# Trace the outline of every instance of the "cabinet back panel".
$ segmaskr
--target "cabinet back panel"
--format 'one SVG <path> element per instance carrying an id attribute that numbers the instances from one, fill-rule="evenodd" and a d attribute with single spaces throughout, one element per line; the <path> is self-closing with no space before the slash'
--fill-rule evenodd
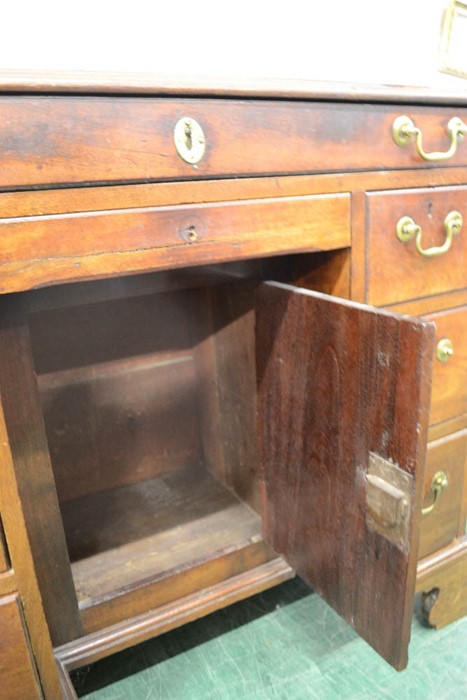
<path id="1" fill-rule="evenodd" d="M 31 332 L 47 434 L 59 497 L 63 501 L 151 478 L 202 460 L 202 449 L 198 426 L 197 396 L 198 386 L 193 360 L 190 312 L 191 301 L 189 292 L 170 293 L 31 314 Z"/>

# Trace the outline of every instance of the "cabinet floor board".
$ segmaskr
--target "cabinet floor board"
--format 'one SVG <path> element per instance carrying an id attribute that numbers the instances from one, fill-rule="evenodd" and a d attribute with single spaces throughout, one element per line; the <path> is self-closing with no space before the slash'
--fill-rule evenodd
<path id="1" fill-rule="evenodd" d="M 62 510 L 73 574 L 80 605 L 86 607 L 94 601 L 106 599 L 119 591 L 127 591 L 150 579 L 154 580 L 178 572 L 186 566 L 212 558 L 217 551 L 219 555 L 261 541 L 261 525 L 259 516 L 242 503 L 206 471 L 195 466 L 165 476 L 73 500 L 62 504 Z"/>

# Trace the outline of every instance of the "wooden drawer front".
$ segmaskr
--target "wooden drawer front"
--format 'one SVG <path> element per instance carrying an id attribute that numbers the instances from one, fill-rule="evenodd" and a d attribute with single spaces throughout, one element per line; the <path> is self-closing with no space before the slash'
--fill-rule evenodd
<path id="1" fill-rule="evenodd" d="M 457 309 L 432 315 L 427 318 L 436 323 L 436 333 L 437 343 L 445 339 L 450 339 L 453 349 L 453 355 L 443 362 L 436 358 L 433 365 L 433 373 L 432 396 L 430 418 L 430 424 L 433 425 L 462 414 L 467 410 L 467 306 Z"/>
<path id="2" fill-rule="evenodd" d="M 368 267 L 367 271 L 368 287 L 368 302 L 375 305 L 387 305 L 409 299 L 417 298 L 463 288 L 467 285 L 467 187 L 447 188 L 381 192 L 368 195 Z M 460 233 L 453 237 L 451 249 L 438 257 L 423 257 L 416 249 L 414 240 L 404 243 L 398 240 L 396 233 L 397 224 L 402 217 L 411 217 L 422 229 L 422 247 L 442 246 L 446 238 L 445 217 L 452 211 L 459 211 L 465 219 Z"/>
<path id="3" fill-rule="evenodd" d="M 438 502 L 432 512 L 422 517 L 419 550 L 419 559 L 424 557 L 447 545 L 461 533 L 462 528 L 461 517 L 466 449 L 467 431 L 464 430 L 431 443 L 428 447 L 425 475 L 425 491 L 424 508 L 428 507 L 432 503 L 433 497 L 431 490 L 432 479 L 437 472 L 441 470 L 445 472 L 448 482 L 447 488 L 442 491 Z"/>
<path id="4" fill-rule="evenodd" d="M 94 97 L 3 97 L 0 102 L 0 187 L 83 182 L 135 181 L 232 175 L 365 169 L 424 167 L 431 165 L 417 154 L 413 142 L 405 147 L 397 146 L 392 137 L 392 125 L 396 117 L 405 113 L 422 129 L 425 149 L 445 151 L 448 147 L 447 123 L 454 114 L 467 121 L 467 110 L 444 108 L 346 104 L 299 102 L 178 99 Z M 205 154 L 195 168 L 178 156 L 174 143 L 174 127 L 182 117 L 194 118 L 202 126 L 205 140 Z M 460 144 L 455 157 L 445 161 L 446 165 L 467 164 L 467 143 Z"/>
<path id="5" fill-rule="evenodd" d="M 0 697 L 4 700 L 32 700 L 42 697 L 38 682 L 18 597 L 14 595 L 0 598 Z"/>
<path id="6" fill-rule="evenodd" d="M 279 254 L 283 252 L 339 249 L 350 245 L 350 199 L 348 194 L 294 197 L 201 205 L 136 209 L 0 220 L 0 293 L 18 291 L 56 281 L 193 265 Z"/>

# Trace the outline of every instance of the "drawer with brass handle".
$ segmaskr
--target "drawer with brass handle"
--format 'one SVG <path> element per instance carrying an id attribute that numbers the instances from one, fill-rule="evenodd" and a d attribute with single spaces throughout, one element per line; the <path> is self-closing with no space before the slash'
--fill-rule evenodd
<path id="1" fill-rule="evenodd" d="M 431 167 L 440 160 L 426 159 L 423 149 L 429 149 L 442 159 L 443 165 L 467 165 L 467 138 L 462 141 L 467 115 L 466 108 L 414 106 L 407 117 L 395 105 L 373 104 L 255 100 L 138 97 L 4 96 L 0 101 L 0 188 L 11 188 L 58 184 L 132 182 L 251 175 Z"/>
<path id="2" fill-rule="evenodd" d="M 433 162 L 446 161 L 450 159 L 455 155 L 460 144 L 467 132 L 467 124 L 458 117 L 452 117 L 449 121 L 446 128 L 449 145 L 447 149 L 442 151 L 435 151 L 427 152 L 424 147 L 423 136 L 422 130 L 416 126 L 412 119 L 406 115 L 401 115 L 394 120 L 393 129 L 393 137 L 395 142 L 398 146 L 405 147 L 413 141 L 418 155 L 424 160 Z"/>
<path id="3" fill-rule="evenodd" d="M 414 299 L 464 288 L 467 284 L 467 186 L 399 191 L 378 192 L 367 194 L 368 214 L 368 257 L 367 262 L 368 302 L 375 305 L 387 305 L 410 299 Z"/>
<path id="4" fill-rule="evenodd" d="M 426 317 L 436 323 L 436 332 L 437 342 L 433 370 L 432 394 L 430 416 L 430 424 L 434 425 L 462 414 L 467 410 L 467 307 L 462 307 L 452 310 L 436 313 Z"/>
<path id="5" fill-rule="evenodd" d="M 461 514 L 462 506 L 463 473 L 466 457 L 467 431 L 463 430 L 429 444 L 428 448 L 425 473 L 425 486 L 421 525 L 419 553 L 421 559 L 453 541 L 462 532 Z"/>

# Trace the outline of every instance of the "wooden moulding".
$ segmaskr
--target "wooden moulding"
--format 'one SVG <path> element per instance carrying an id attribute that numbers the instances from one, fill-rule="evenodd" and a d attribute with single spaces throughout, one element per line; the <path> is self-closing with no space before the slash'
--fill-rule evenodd
<path id="1" fill-rule="evenodd" d="M 77 695 L 75 689 L 71 680 L 70 675 L 64 664 L 57 659 L 57 667 L 61 691 L 61 700 L 77 700 Z"/>
<path id="2" fill-rule="evenodd" d="M 89 634 L 76 641 L 61 646 L 55 649 L 56 658 L 70 671 L 117 652 L 204 616 L 219 609 L 253 595 L 293 577 L 294 571 L 280 558 L 276 558 L 250 570 L 210 586 L 204 590 L 197 592 L 135 617 L 122 623 L 114 625 L 104 630 Z"/>
<path id="3" fill-rule="evenodd" d="M 26 191 L 0 192 L 1 219 L 71 213 L 170 206 L 282 197 L 293 197 L 351 192 L 364 192 L 429 186 L 462 185 L 467 179 L 467 167 L 448 168 L 441 167 L 434 170 L 382 170 L 365 172 L 255 177 L 197 181 L 163 182 L 144 184 L 116 184 L 108 187 L 98 186 L 75 187 Z"/>
<path id="4" fill-rule="evenodd" d="M 223 77 L 182 75 L 176 76 L 136 72 L 101 71 L 15 70 L 0 70 L 0 91 L 5 94 L 17 93 L 100 94 L 126 94 L 186 96 L 215 96 L 245 98 L 261 98 L 317 100 L 390 102 L 465 105 L 467 101 L 464 91 L 455 89 L 356 83 L 307 80 L 303 79 L 249 78 L 242 76 Z"/>

